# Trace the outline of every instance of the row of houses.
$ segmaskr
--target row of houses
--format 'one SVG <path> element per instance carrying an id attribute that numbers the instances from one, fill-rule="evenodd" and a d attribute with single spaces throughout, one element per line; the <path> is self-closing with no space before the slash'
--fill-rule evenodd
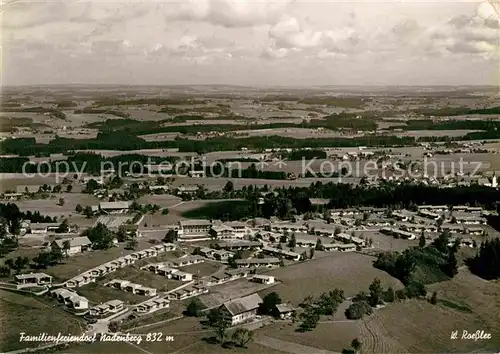
<path id="1" fill-rule="evenodd" d="M 151 271 L 158 275 L 160 275 L 170 279 L 181 281 L 192 281 L 194 276 L 190 273 L 182 271 L 178 269 L 169 267 L 170 262 L 161 263 L 149 264 L 140 269 Z"/>
<path id="2" fill-rule="evenodd" d="M 272 255 L 285 258 L 286 259 L 296 261 L 300 261 L 301 259 L 301 255 L 297 253 L 290 251 L 282 249 L 272 247 L 268 246 L 266 246 L 262 248 L 262 252 L 269 255 Z"/>
<path id="3" fill-rule="evenodd" d="M 219 250 L 206 247 L 202 247 L 199 251 L 199 254 L 204 257 L 220 261 L 226 261 L 230 259 L 230 258 L 234 256 L 234 253 L 224 250 Z"/>
<path id="4" fill-rule="evenodd" d="M 445 212 L 450 210 L 450 208 L 446 205 L 421 205 L 416 207 L 418 211 L 425 210 L 435 212 Z M 459 211 L 473 213 L 478 213 L 480 214 L 485 210 L 481 207 L 470 206 L 462 205 L 456 205 L 458 206 L 453 206 L 452 205 L 451 210 L 455 211 Z"/>
<path id="5" fill-rule="evenodd" d="M 88 300 L 84 297 L 79 295 L 75 292 L 64 288 L 60 288 L 53 290 L 50 294 L 60 302 L 67 306 L 69 308 L 76 310 L 87 310 L 89 306 Z"/>
<path id="6" fill-rule="evenodd" d="M 416 235 L 411 232 L 396 228 L 386 227 L 379 229 L 380 234 L 381 233 L 387 235 L 392 236 L 396 238 L 407 239 L 411 240 L 416 239 Z"/>
<path id="7" fill-rule="evenodd" d="M 171 300 L 182 300 L 193 297 L 208 293 L 208 288 L 202 284 L 201 283 L 197 283 L 174 291 L 167 294 L 168 299 Z"/>
<path id="8" fill-rule="evenodd" d="M 111 300 L 104 303 L 95 306 L 91 308 L 90 309 L 90 315 L 95 317 L 99 316 L 103 316 L 107 314 L 114 314 L 119 312 L 123 310 L 124 308 L 124 302 L 120 300 Z"/>
<path id="9" fill-rule="evenodd" d="M 230 269 L 226 271 L 221 275 L 213 275 L 209 278 L 202 281 L 207 286 L 212 286 L 217 285 L 247 277 L 251 273 L 250 269 L 239 268 L 241 269 Z"/>
<path id="10" fill-rule="evenodd" d="M 323 244 L 323 250 L 326 251 L 331 251 L 348 252 L 356 251 L 357 247 L 355 244 L 351 243 L 332 243 L 330 244 Z"/>
<path id="11" fill-rule="evenodd" d="M 164 297 L 160 297 L 160 298 L 149 299 L 137 305 L 134 309 L 134 311 L 140 314 L 150 314 L 155 312 L 159 310 L 165 309 L 170 307 L 170 301 L 169 299 Z"/>
<path id="12" fill-rule="evenodd" d="M 219 242 L 216 244 L 218 248 L 230 251 L 244 250 L 251 249 L 257 250 L 262 248 L 263 246 L 261 242 L 257 241 L 239 240 L 241 241 L 233 241 Z"/>
<path id="13" fill-rule="evenodd" d="M 340 233 L 336 235 L 333 237 L 337 240 L 347 244 L 354 244 L 355 246 L 364 247 L 366 244 L 365 240 L 361 238 L 345 233 Z"/>
<path id="14" fill-rule="evenodd" d="M 161 253 L 175 250 L 177 246 L 171 243 L 163 243 L 141 251 L 132 253 L 128 255 L 120 257 L 114 260 L 101 265 L 92 269 L 88 270 L 81 274 L 66 281 L 64 286 L 71 288 L 79 287 L 90 283 L 95 282 L 96 278 L 109 274 L 121 268 L 134 264 L 139 260 L 156 256 Z"/>
<path id="15" fill-rule="evenodd" d="M 476 235 L 482 235 L 486 232 L 485 231 L 482 227 L 478 226 L 469 226 L 462 224 L 443 224 L 441 227 L 442 230 L 448 231 L 451 233 L 465 234 Z"/>
<path id="16" fill-rule="evenodd" d="M 119 289 L 123 291 L 132 292 L 130 293 L 145 296 L 156 296 L 157 292 L 157 289 L 149 287 L 144 286 L 140 284 L 132 283 L 131 281 L 118 279 L 114 279 L 104 285 L 106 286 L 113 287 Z"/>
<path id="17" fill-rule="evenodd" d="M 252 268 L 265 267 L 270 268 L 274 267 L 279 266 L 281 262 L 279 258 L 273 257 L 269 257 L 267 258 L 259 258 L 243 259 L 239 259 L 235 260 L 235 263 L 238 268 Z"/>

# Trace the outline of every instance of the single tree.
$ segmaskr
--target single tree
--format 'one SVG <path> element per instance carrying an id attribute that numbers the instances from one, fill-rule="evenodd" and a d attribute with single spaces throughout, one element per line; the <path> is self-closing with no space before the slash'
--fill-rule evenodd
<path id="1" fill-rule="evenodd" d="M 315 248 L 311 248 L 310 250 L 309 259 L 313 259 L 315 254 Z"/>
<path id="2" fill-rule="evenodd" d="M 437 296 L 437 292 L 433 292 L 433 293 L 430 299 L 430 303 L 434 305 L 436 305 L 438 301 Z"/>
<path id="3" fill-rule="evenodd" d="M 246 348 L 246 346 L 253 338 L 253 332 L 245 328 L 238 328 L 233 334 L 231 338 L 235 342 L 237 346 L 244 348 Z"/>
<path id="4" fill-rule="evenodd" d="M 83 214 L 88 218 L 92 218 L 92 217 L 94 214 L 94 212 L 93 212 L 91 207 L 90 206 L 86 206 L 83 211 Z"/>
<path id="5" fill-rule="evenodd" d="M 315 249 L 315 250 L 319 251 L 323 251 L 324 249 L 324 248 L 320 239 L 318 238 L 316 242 Z"/>
<path id="6" fill-rule="evenodd" d="M 134 250 L 135 250 L 138 244 L 137 238 L 133 237 L 131 238 L 130 239 L 127 244 L 127 249 Z"/>
<path id="7" fill-rule="evenodd" d="M 177 233 L 174 229 L 170 229 L 166 234 L 163 240 L 164 242 L 171 243 L 175 242 L 177 239 Z"/>
<path id="8" fill-rule="evenodd" d="M 203 307 L 199 299 L 195 298 L 193 298 L 189 303 L 186 308 L 186 315 L 190 317 L 197 317 L 201 316 Z"/>
<path id="9" fill-rule="evenodd" d="M 81 213 L 83 211 L 83 207 L 79 204 L 77 204 L 76 208 L 75 206 L 75 210 L 77 213 Z"/>
<path id="10" fill-rule="evenodd" d="M 386 302 L 394 302 L 395 300 L 395 293 L 393 288 L 391 287 L 390 287 L 384 292 L 383 299 Z"/>
<path id="11" fill-rule="evenodd" d="M 420 248 L 424 248 L 426 244 L 426 240 L 423 231 L 419 239 L 419 246 Z"/>
<path id="12" fill-rule="evenodd" d="M 207 317 L 212 328 L 213 326 L 215 337 L 219 342 L 220 344 L 224 344 L 225 339 L 226 337 L 226 333 L 229 326 L 223 315 L 220 310 L 216 309 L 215 309 L 211 311 Z"/>
<path id="13" fill-rule="evenodd" d="M 362 343 L 357 339 L 359 338 L 354 338 L 356 339 L 353 339 L 351 343 L 351 347 L 353 348 L 355 352 L 357 352 L 361 349 Z"/>
<path id="14" fill-rule="evenodd" d="M 374 307 L 381 303 L 382 303 L 383 293 L 383 288 L 382 288 L 380 279 L 376 278 L 375 278 L 369 287 L 370 295 L 369 299 L 370 305 Z"/>
<path id="15" fill-rule="evenodd" d="M 234 188 L 234 185 L 232 181 L 228 181 L 224 187 L 224 189 L 223 189 L 226 193 L 230 193 L 233 192 Z"/>
<path id="16" fill-rule="evenodd" d="M 69 251 L 71 247 L 71 244 L 69 240 L 65 240 L 63 243 L 64 256 L 67 257 L 69 256 Z"/>
<path id="17" fill-rule="evenodd" d="M 263 301 L 260 305 L 258 310 L 260 314 L 271 315 L 275 315 L 276 304 L 277 305 L 282 303 L 282 301 L 278 293 L 274 292 L 272 292 L 264 296 Z"/>
<path id="18" fill-rule="evenodd" d="M 119 330 L 119 323 L 116 321 L 112 321 L 108 323 L 108 328 L 109 332 L 115 333 L 116 332 Z"/>
<path id="19" fill-rule="evenodd" d="M 60 199 L 59 197 L 58 204 L 58 205 L 63 206 L 65 203 L 65 199 L 61 197 Z"/>
<path id="20" fill-rule="evenodd" d="M 292 234 L 290 239 L 288 243 L 288 247 L 291 248 L 295 248 L 296 246 L 296 238 L 295 234 Z"/>

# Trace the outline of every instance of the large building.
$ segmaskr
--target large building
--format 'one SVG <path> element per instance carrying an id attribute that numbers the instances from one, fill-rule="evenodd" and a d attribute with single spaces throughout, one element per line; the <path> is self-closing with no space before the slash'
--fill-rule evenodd
<path id="1" fill-rule="evenodd" d="M 209 236 L 209 232 L 212 224 L 209 220 L 183 220 L 179 221 L 179 225 L 178 236 L 179 239 L 189 239 L 204 238 Z"/>
<path id="2" fill-rule="evenodd" d="M 99 204 L 99 208 L 102 212 L 110 214 L 113 213 L 124 213 L 128 212 L 130 205 L 131 204 L 127 201 L 120 201 L 116 202 L 102 202 Z"/>
<path id="3" fill-rule="evenodd" d="M 76 254 L 81 253 L 91 248 L 91 241 L 85 236 L 81 237 L 77 237 L 68 239 L 59 239 L 52 242 L 51 247 L 54 248 L 58 248 L 64 253 L 69 256 Z M 68 247 L 65 247 L 65 243 L 68 243 Z"/>
<path id="4" fill-rule="evenodd" d="M 259 306 L 263 301 L 258 294 L 253 294 L 248 296 L 230 301 L 225 303 L 219 308 L 222 313 L 225 320 L 232 326 L 242 323 L 246 322 L 254 318 L 257 313 Z"/>

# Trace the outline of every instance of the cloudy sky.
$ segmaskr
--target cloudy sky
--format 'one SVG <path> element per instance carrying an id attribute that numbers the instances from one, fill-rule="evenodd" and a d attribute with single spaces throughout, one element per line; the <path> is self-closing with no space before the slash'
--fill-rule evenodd
<path id="1" fill-rule="evenodd" d="M 367 85 L 498 84 L 500 79 L 499 64 L 500 16 L 498 3 L 454 0 L 343 1 L 331 0 L 204 0 L 186 1 L 152 0 L 106 1 L 40 0 L 30 1 L 2 0 L 2 81 L 6 85 L 83 83 L 108 84 L 224 84 L 259 85 Z"/>

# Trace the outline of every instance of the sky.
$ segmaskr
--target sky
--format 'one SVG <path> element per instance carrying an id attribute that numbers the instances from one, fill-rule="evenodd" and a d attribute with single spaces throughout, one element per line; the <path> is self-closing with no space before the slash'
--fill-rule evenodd
<path id="1" fill-rule="evenodd" d="M 192 1 L 146 0 L 142 1 L 2 0 L 2 85 L 54 84 L 132 84 L 149 85 L 213 84 L 307 86 L 324 85 L 500 85 L 500 6 L 497 1 L 425 0 L 346 1 L 330 0 L 313 1 L 307 0 L 200 0 Z"/>

